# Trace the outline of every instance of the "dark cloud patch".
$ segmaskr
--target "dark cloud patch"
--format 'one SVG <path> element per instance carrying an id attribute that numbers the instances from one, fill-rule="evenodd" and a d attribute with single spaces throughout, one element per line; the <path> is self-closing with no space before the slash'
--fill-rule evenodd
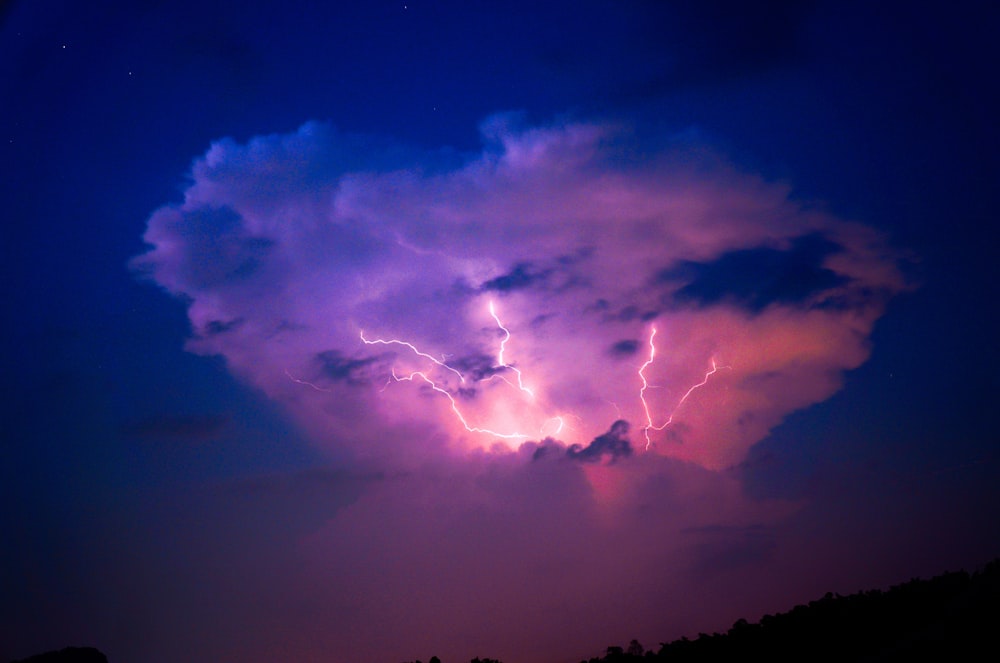
<path id="1" fill-rule="evenodd" d="M 599 298 L 591 305 L 586 309 L 589 311 L 594 311 L 604 313 L 608 313 L 611 309 L 611 303 L 607 299 L 603 298 Z"/>
<path id="2" fill-rule="evenodd" d="M 596 312 L 604 322 L 627 323 L 636 321 L 647 322 L 659 317 L 660 312 L 632 304 L 628 304 L 618 307 L 606 299 L 602 298 L 597 300 L 586 308 L 587 312 Z M 662 278 L 662 274 L 657 277 Z"/>
<path id="3" fill-rule="evenodd" d="M 581 263 L 594 256 L 597 250 L 592 246 L 582 246 L 572 253 L 558 256 L 555 261 L 562 266 L 572 266 Z"/>
<path id="4" fill-rule="evenodd" d="M 556 315 L 552 313 L 543 313 L 536 316 L 529 322 L 529 326 L 533 329 L 538 329 L 542 327 L 546 323 L 556 317 Z"/>
<path id="5" fill-rule="evenodd" d="M 651 310 L 646 310 L 634 305 L 626 305 L 619 310 L 607 315 L 606 319 L 611 321 L 622 322 L 629 322 L 636 321 L 647 322 L 654 319 L 658 316 L 659 312 Z"/>
<path id="6" fill-rule="evenodd" d="M 531 454 L 532 461 L 538 461 L 550 458 L 564 458 L 575 461 L 590 463 L 597 463 L 606 460 L 613 462 L 620 458 L 632 456 L 633 450 L 628 439 L 629 425 L 626 420 L 616 420 L 607 432 L 595 438 L 587 445 L 573 444 L 568 447 L 561 441 L 548 437 L 537 443 L 528 443 L 535 446 Z"/>
<path id="7" fill-rule="evenodd" d="M 364 375 L 368 367 L 381 360 L 381 356 L 373 356 L 360 359 L 354 359 L 346 357 L 338 350 L 329 350 L 319 353 L 316 357 L 320 363 L 322 374 L 326 377 L 336 382 L 344 382 L 354 385 L 366 383 Z"/>
<path id="8" fill-rule="evenodd" d="M 477 397 L 478 391 L 475 387 L 459 387 L 454 390 L 454 395 L 465 400 L 472 400 Z M 422 384 L 421 388 L 425 394 L 436 398 L 436 394 L 428 384 Z"/>
<path id="9" fill-rule="evenodd" d="M 844 285 L 849 279 L 821 265 L 827 257 L 840 251 L 842 247 L 817 234 L 796 238 L 788 250 L 765 247 L 733 251 L 710 263 L 685 262 L 678 267 L 662 271 L 656 278 L 663 283 L 683 279 L 689 282 L 672 295 L 676 301 L 705 306 L 731 301 L 756 313 L 773 304 L 795 305 L 804 303 L 822 291 Z"/>
<path id="10" fill-rule="evenodd" d="M 499 367 L 494 365 L 494 358 L 483 354 L 475 354 L 448 360 L 449 365 L 456 369 L 464 376 L 474 382 L 481 381 L 508 370 L 504 367 Z"/>
<path id="11" fill-rule="evenodd" d="M 533 461 L 538 461 L 548 457 L 561 456 L 565 453 L 565 445 L 550 437 L 546 437 L 545 439 L 538 443 L 531 455 Z"/>
<path id="12" fill-rule="evenodd" d="M 245 319 L 241 317 L 229 320 L 211 320 L 202 327 L 201 332 L 202 336 L 212 336 L 235 330 L 244 323 Z"/>
<path id="13" fill-rule="evenodd" d="M 639 341 L 634 339 L 624 339 L 613 344 L 609 350 L 609 352 L 613 357 L 620 358 L 631 357 L 638 351 L 639 345 Z"/>
<path id="14" fill-rule="evenodd" d="M 612 425 L 608 432 L 597 437 L 585 447 L 579 444 L 573 444 L 566 451 L 567 458 L 578 461 L 595 463 L 600 462 L 607 457 L 612 463 L 620 458 L 631 456 L 633 450 L 628 439 L 629 424 L 624 420 L 617 420 Z"/>
<path id="15" fill-rule="evenodd" d="M 179 439 L 200 441 L 212 438 L 222 430 L 230 419 L 227 415 L 217 414 L 160 414 L 144 418 L 123 427 L 122 432 L 128 437 L 149 440 Z"/>
<path id="16" fill-rule="evenodd" d="M 493 291 L 506 292 L 534 287 L 544 283 L 552 274 L 553 269 L 535 269 L 531 263 L 518 263 L 510 272 L 485 282 L 480 288 L 484 291 Z"/>

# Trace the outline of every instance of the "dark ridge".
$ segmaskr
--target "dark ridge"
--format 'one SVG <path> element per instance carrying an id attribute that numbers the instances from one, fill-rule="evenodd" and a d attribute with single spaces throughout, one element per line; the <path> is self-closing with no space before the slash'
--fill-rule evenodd
<path id="1" fill-rule="evenodd" d="M 647 650 L 635 639 L 627 647 L 609 646 L 603 657 L 595 657 L 580 663 L 617 663 L 637 661 L 665 661 L 669 662 L 743 660 L 880 663 L 920 660 L 964 661 L 969 660 L 1000 660 L 1000 642 L 995 633 L 1000 621 L 1000 557 L 973 574 L 962 571 L 946 573 L 927 580 L 914 579 L 886 590 L 868 590 L 845 596 L 829 593 L 820 599 L 775 615 L 766 615 L 755 624 L 739 618 L 726 633 L 700 634 L 693 641 L 687 637 L 661 644 L 658 650 Z M 109 663 L 105 655 L 93 647 L 70 647 L 9 662 L 14 663 Z M 476 657 L 469 663 L 501 663 L 496 659 Z M 435 655 L 428 663 L 442 663 Z"/>
<path id="2" fill-rule="evenodd" d="M 822 598 L 775 615 L 764 615 L 757 624 L 740 618 L 726 633 L 700 634 L 693 640 L 686 637 L 661 645 L 658 651 L 646 650 L 634 639 L 627 648 L 616 646 L 607 647 L 606 654 L 580 663 L 612 663 L 632 661 L 667 661 L 674 663 L 733 660 L 862 662 L 873 663 L 931 660 L 947 661 L 1000 660 L 1000 640 L 996 636 L 1000 621 L 1000 561 L 1000 557 L 972 575 L 964 571 L 946 573 L 927 580 L 914 579 L 886 590 L 869 590 L 845 596 L 829 593 Z"/>
<path id="3" fill-rule="evenodd" d="M 14 660 L 9 663 L 108 663 L 108 659 L 102 652 L 95 648 L 91 647 L 68 647 L 63 649 L 51 651 L 31 656 L 24 659 Z"/>

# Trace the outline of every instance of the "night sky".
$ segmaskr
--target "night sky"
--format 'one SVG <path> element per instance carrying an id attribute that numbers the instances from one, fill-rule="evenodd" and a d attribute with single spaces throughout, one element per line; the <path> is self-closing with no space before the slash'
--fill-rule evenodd
<path id="1" fill-rule="evenodd" d="M 104 4 L 17 0 L 0 4 L 0 275 L 4 283 L 0 484 L 0 662 L 70 645 L 97 646 L 115 661 L 405 661 L 437 655 L 446 663 L 487 656 L 513 663 L 571 663 L 635 638 L 646 645 L 718 630 L 834 592 L 847 593 L 984 564 L 1000 554 L 1000 436 L 996 433 L 997 379 L 998 46 L 1000 13 L 992 3 L 737 2 L 144 2 Z"/>

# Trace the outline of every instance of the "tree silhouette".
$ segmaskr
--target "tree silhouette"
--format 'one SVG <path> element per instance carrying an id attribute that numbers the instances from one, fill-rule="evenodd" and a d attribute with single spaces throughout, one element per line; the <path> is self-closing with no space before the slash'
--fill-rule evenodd
<path id="1" fill-rule="evenodd" d="M 28 658 L 17 661 L 13 661 L 10 663 L 108 663 L 108 660 L 104 654 L 97 649 L 90 647 L 68 647 L 61 650 L 53 651 L 35 655 Z"/>
<path id="2" fill-rule="evenodd" d="M 807 661 L 825 662 L 864 661 L 872 663 L 918 660 L 1000 660 L 1000 642 L 995 635 L 1000 619 L 1000 562 L 999 558 L 972 575 L 963 571 L 943 574 L 928 580 L 914 579 L 886 590 L 869 590 L 846 596 L 828 593 L 820 599 L 779 614 L 763 616 L 757 624 L 739 618 L 726 633 L 701 633 L 693 641 L 686 637 L 660 645 L 659 651 L 644 651 L 636 639 L 627 647 L 609 646 L 603 658 L 593 658 L 580 663 L 613 663 L 637 660 L 670 662 L 758 659 L 776 662 Z"/>

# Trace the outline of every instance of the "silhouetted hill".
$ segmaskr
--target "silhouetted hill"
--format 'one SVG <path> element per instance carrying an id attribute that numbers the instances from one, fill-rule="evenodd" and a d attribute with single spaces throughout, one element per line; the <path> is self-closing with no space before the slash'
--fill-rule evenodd
<path id="1" fill-rule="evenodd" d="M 581 663 L 613 663 L 629 661 L 667 661 L 674 663 L 693 661 L 747 660 L 788 661 L 848 661 L 876 663 L 922 660 L 959 661 L 1000 661 L 1000 559 L 996 559 L 977 573 L 950 572 L 927 580 L 915 579 L 885 591 L 871 590 L 845 596 L 830 594 L 784 613 L 763 616 L 757 624 L 740 619 L 725 633 L 701 634 L 694 640 L 685 638 L 661 645 L 659 651 L 647 651 L 635 640 L 627 647 L 609 647 L 604 657 L 591 659 Z"/>
<path id="2" fill-rule="evenodd" d="M 802 661 L 821 662 L 892 663 L 917 660 L 963 661 L 1000 661 L 1000 558 L 971 575 L 965 571 L 946 573 L 927 580 L 914 579 L 884 591 L 874 589 L 845 596 L 829 593 L 820 599 L 775 615 L 766 615 L 754 624 L 740 618 L 726 633 L 701 634 L 695 639 L 684 638 L 660 645 L 659 651 L 647 651 L 634 639 L 628 647 L 608 646 L 605 656 L 580 663 L 611 663 L 661 661 L 677 663 L 733 660 Z M 71 647 L 9 662 L 14 663 L 108 663 L 107 657 L 94 647 Z M 500 663 L 494 659 L 476 659 L 472 663 Z"/>
<path id="3" fill-rule="evenodd" d="M 56 651 L 52 651 L 13 661 L 10 663 L 108 663 L 107 657 L 96 648 L 88 647 L 69 647 Z"/>

